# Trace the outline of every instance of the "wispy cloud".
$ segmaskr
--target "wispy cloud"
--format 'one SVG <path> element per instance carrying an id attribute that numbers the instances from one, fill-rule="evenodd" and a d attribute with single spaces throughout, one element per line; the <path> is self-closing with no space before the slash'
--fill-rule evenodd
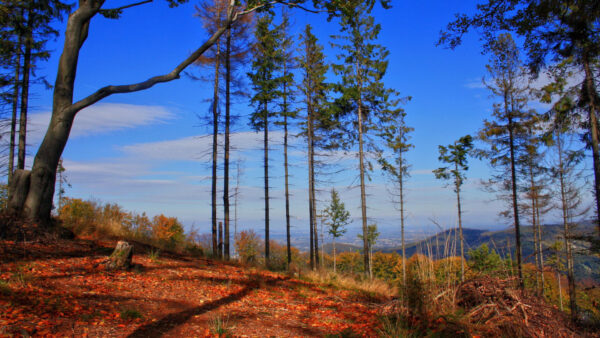
<path id="1" fill-rule="evenodd" d="M 174 114 L 166 108 L 161 106 L 153 106 L 137 105 L 118 103 L 103 103 L 91 106 L 79 112 L 76 117 L 69 137 L 74 138 L 100 134 L 159 123 L 164 123 L 175 118 Z M 29 142 L 36 143 L 41 141 L 47 129 L 51 116 L 50 112 L 30 114 L 28 121 L 28 134 Z"/>

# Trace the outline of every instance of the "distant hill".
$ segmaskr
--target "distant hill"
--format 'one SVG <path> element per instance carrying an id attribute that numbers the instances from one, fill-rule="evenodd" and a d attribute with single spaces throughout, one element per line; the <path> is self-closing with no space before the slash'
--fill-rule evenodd
<path id="1" fill-rule="evenodd" d="M 470 250 L 486 244 L 503 257 L 508 257 L 509 253 L 514 259 L 515 255 L 515 237 L 513 227 L 499 231 L 492 231 L 473 229 L 463 229 L 463 234 L 465 241 L 465 254 Z M 460 251 L 458 229 L 449 229 L 419 241 L 407 243 L 405 249 L 408 257 L 418 253 L 429 255 L 439 258 L 450 255 L 458 255 Z M 574 243 L 575 251 L 580 253 L 575 256 L 575 274 L 579 280 L 590 278 L 600 281 L 600 258 L 588 255 L 585 250 L 587 245 L 583 242 L 577 241 Z M 521 226 L 521 232 L 522 252 L 524 261 L 533 263 L 533 255 L 534 251 L 532 226 Z M 557 224 L 543 225 L 543 247 L 546 248 L 556 241 L 562 241 L 562 226 Z M 583 235 L 590 234 L 597 230 L 591 222 L 586 222 L 578 227 L 576 232 Z M 336 252 L 353 251 L 362 251 L 361 247 L 349 244 L 336 243 Z M 400 246 L 382 248 L 376 251 L 401 253 Z M 324 246 L 326 252 L 331 253 L 331 244 L 329 243 Z M 546 259 L 550 253 L 545 250 L 544 254 Z"/>

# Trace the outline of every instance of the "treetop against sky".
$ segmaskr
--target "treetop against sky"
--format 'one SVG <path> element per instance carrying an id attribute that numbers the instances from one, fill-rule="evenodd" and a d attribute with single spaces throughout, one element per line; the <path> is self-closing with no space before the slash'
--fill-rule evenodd
<path id="1" fill-rule="evenodd" d="M 203 117 L 210 116 L 211 81 L 193 81 L 189 75 L 141 92 L 112 96 L 80 112 L 75 120 L 71 137 L 63 155 L 66 174 L 72 186 L 66 191 L 67 196 L 118 203 L 128 210 L 179 217 L 188 226 L 193 224 L 203 232 L 209 232 L 210 216 L 210 129 Z M 466 134 L 475 134 L 492 110 L 492 100 L 482 83 L 487 57 L 482 54 L 476 34 L 467 35 L 462 46 L 453 51 L 435 46 L 440 32 L 457 12 L 473 12 L 476 1 L 398 2 L 387 11 L 376 5 L 373 15 L 382 28 L 378 41 L 390 51 L 388 72 L 384 79 L 386 85 L 413 99 L 404 106 L 407 125 L 415 128 L 411 141 L 416 147 L 406 154 L 412 176 L 407 182 L 406 210 L 408 227 L 429 224 L 429 218 L 437 219 L 444 227 L 456 226 L 455 201 L 451 189 L 445 189 L 431 171 L 438 167 L 438 145 L 450 143 Z M 75 88 L 75 100 L 81 99 L 104 85 L 138 82 L 150 76 L 168 72 L 208 38 L 194 12 L 195 0 L 171 9 L 164 0 L 125 10 L 118 21 L 97 17 L 92 21 L 88 39 L 81 51 Z M 240 116 L 233 128 L 231 163 L 231 187 L 235 186 L 235 162 L 241 159 L 243 171 L 238 213 L 240 227 L 262 229 L 262 135 L 251 130 L 246 121 L 253 110 L 247 99 L 235 99 L 231 113 Z M 462 195 L 465 226 L 485 227 L 499 223 L 497 212 L 501 206 L 480 189 L 478 181 L 489 176 L 489 170 L 484 163 L 472 159 Z M 355 221 L 348 228 L 359 228 L 360 207 L 356 163 L 352 153 L 337 152 L 325 159 L 338 164 L 342 174 L 322 175 L 319 211 L 326 207 L 329 189 L 335 186 Z M 290 156 L 292 229 L 304 233 L 308 219 L 305 143 L 302 138 L 292 138 Z M 271 135 L 271 222 L 275 233 L 284 231 L 285 217 L 283 191 L 283 132 L 274 126 Z M 369 215 L 383 231 L 398 232 L 398 214 L 387 191 L 385 179 L 377 169 L 368 188 Z M 338 52 L 330 46 L 330 35 L 340 33 L 337 21 L 328 22 L 325 14 L 314 14 L 293 8 L 291 31 L 296 38 L 307 23 L 311 24 L 329 62 L 335 62 Z M 32 88 L 32 113 L 30 118 L 29 155 L 34 154 L 47 126 L 52 103 L 52 92 L 39 86 Z M 49 44 L 53 55 L 35 71 L 53 82 L 63 36 Z M 210 76 L 210 70 L 190 66 L 188 74 Z M 64 32 L 65 22 L 56 22 L 57 30 Z M 126 1 L 114 1 L 111 7 L 125 5 Z M 299 134 L 299 127 L 292 127 L 292 134 Z M 31 166 L 33 158 L 27 158 L 27 165 Z"/>

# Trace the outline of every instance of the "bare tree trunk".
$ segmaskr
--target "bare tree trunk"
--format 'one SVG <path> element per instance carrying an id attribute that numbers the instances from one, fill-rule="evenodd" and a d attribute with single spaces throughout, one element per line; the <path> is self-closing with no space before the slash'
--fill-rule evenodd
<path id="1" fill-rule="evenodd" d="M 265 111 L 264 124 L 264 185 L 265 207 L 265 264 L 269 266 L 270 255 L 269 228 L 269 177 L 268 148 L 268 135 L 269 131 L 268 120 L 268 107 L 266 102 L 264 102 Z"/>
<path id="2" fill-rule="evenodd" d="M 531 159 L 529 159 L 528 167 L 529 171 L 530 181 L 530 193 L 531 207 L 532 225 L 532 229 L 534 240 L 534 257 L 536 264 L 536 273 L 535 277 L 536 283 L 536 287 L 540 296 L 542 292 L 540 281 L 540 272 L 541 270 L 539 262 L 539 254 L 538 250 L 539 246 L 539 242 L 537 228 L 536 199 L 537 191 L 534 178 L 533 169 L 533 165 L 534 164 L 530 163 Z"/>
<path id="3" fill-rule="evenodd" d="M 562 294 L 561 277 L 559 272 L 557 270 L 556 274 L 558 282 L 559 296 L 560 311 L 564 311 L 563 301 Z"/>
<path id="4" fill-rule="evenodd" d="M 538 224 L 538 229 L 537 227 L 538 235 L 538 241 L 539 249 L 538 247 L 539 257 L 539 261 L 541 272 L 541 282 L 542 296 L 544 296 L 545 291 L 545 287 L 544 264 L 543 245 L 542 234 L 542 230 L 541 232 L 542 224 L 540 214 L 539 198 L 539 194 L 536 194 L 537 201 L 536 204 L 536 209 Z"/>
<path id="5" fill-rule="evenodd" d="M 317 254 L 318 247 L 315 247 L 316 230 L 316 220 L 314 195 L 314 148 L 313 136 L 314 130 L 314 123 L 313 125 L 314 112 L 310 103 L 307 110 L 307 125 L 308 159 L 309 200 L 309 206 L 310 246 L 310 261 L 311 269 L 316 269 L 318 262 L 318 252 Z M 310 101 L 310 97 L 306 100 L 310 102 Z"/>
<path id="6" fill-rule="evenodd" d="M 290 226 L 291 228 L 290 219 L 290 210 L 289 187 L 288 153 L 288 121 L 287 110 L 284 113 L 284 124 L 283 122 L 284 130 L 284 167 L 285 201 L 286 230 L 287 259 L 288 270 L 291 263 L 291 241 Z M 283 83 L 283 107 L 287 108 L 287 83 L 285 80 Z M 287 62 L 284 62 L 283 65 L 284 69 L 282 73 L 287 74 L 286 65 L 287 67 Z M 285 56 L 285 49 L 283 53 Z"/>
<path id="7" fill-rule="evenodd" d="M 314 140 L 315 138 L 313 133 L 312 139 L 313 143 L 311 147 L 311 180 L 313 185 L 311 191 L 313 223 L 313 228 L 314 237 L 315 245 L 314 243 L 315 253 L 315 263 L 317 268 L 321 267 L 321 261 L 319 251 L 319 244 L 317 224 L 317 210 L 316 206 L 317 200 L 316 200 L 315 177 L 315 173 L 314 164 L 315 162 L 314 157 L 315 151 Z M 313 127 L 313 131 L 314 133 L 314 125 Z"/>
<path id="8" fill-rule="evenodd" d="M 405 239 L 405 235 L 404 198 L 403 192 L 404 184 L 404 172 L 402 166 L 403 160 L 402 155 L 402 151 L 399 154 L 399 166 L 398 170 L 399 186 L 400 207 L 401 223 L 401 236 L 402 258 L 402 267 L 403 287 L 406 287 L 406 262 Z"/>
<path id="9" fill-rule="evenodd" d="M 590 67 L 590 61 L 587 55 L 584 59 L 585 85 L 589 105 L 588 110 L 588 117 L 590 125 L 590 131 L 592 140 L 592 152 L 594 175 L 594 189 L 596 205 L 596 216 L 600 218 L 600 154 L 598 130 L 598 123 L 596 113 L 598 111 L 595 100 L 596 96 L 596 89 L 594 81 L 594 75 Z M 597 221 L 598 231 L 600 237 L 600 221 Z"/>
<path id="10" fill-rule="evenodd" d="M 561 200 L 563 221 L 565 250 L 567 266 L 568 292 L 569 294 L 569 304 L 571 312 L 571 317 L 572 321 L 577 321 L 577 312 L 578 312 L 576 300 L 576 291 L 574 275 L 573 259 L 570 235 L 570 214 L 566 192 L 566 184 L 564 175 L 565 171 L 563 159 L 563 152 L 560 131 L 557 131 L 557 139 L 556 143 L 559 159 L 559 175 L 561 194 Z"/>
<path id="11" fill-rule="evenodd" d="M 363 125 L 362 88 L 362 79 L 359 68 L 359 61 L 356 61 L 355 65 L 355 74 L 357 78 L 358 95 L 357 106 L 357 116 L 359 140 L 359 160 L 360 182 L 361 204 L 361 214 L 362 220 L 363 240 L 364 260 L 365 274 L 370 278 L 372 278 L 370 263 L 370 259 L 368 238 L 367 215 L 366 197 L 365 178 L 364 153 L 363 148 Z"/>
<path id="12" fill-rule="evenodd" d="M 23 69 L 23 75 L 21 87 L 21 102 L 20 106 L 19 129 L 18 160 L 17 169 L 25 169 L 26 145 L 27 122 L 28 104 L 30 79 L 31 67 L 31 59 L 33 39 L 32 33 L 33 19 L 32 9 L 28 9 L 28 13 L 27 28 L 28 32 L 25 38 L 25 45 Z"/>
<path id="13" fill-rule="evenodd" d="M 458 219 L 459 233 L 460 241 L 461 263 L 461 282 L 465 281 L 464 280 L 465 267 L 464 264 L 465 259 L 464 250 L 464 239 L 462 225 L 462 212 L 461 208 L 460 189 L 460 185 L 457 180 L 456 189 L 457 205 L 458 215 Z M 458 164 L 459 163 L 455 162 L 455 169 L 458 174 Z"/>
<path id="14" fill-rule="evenodd" d="M 333 261 L 334 273 L 336 273 L 336 250 L 335 241 L 335 237 L 334 235 L 332 240 L 333 252 Z"/>
<path id="15" fill-rule="evenodd" d="M 226 260 L 229 260 L 230 256 L 230 213 L 229 190 L 229 173 L 230 151 L 230 119 L 231 99 L 230 95 L 231 77 L 231 28 L 227 29 L 226 44 L 226 109 L 225 124 L 224 147 L 224 167 L 223 190 L 224 216 L 224 230 L 225 234 L 224 245 L 224 255 Z"/>
<path id="16" fill-rule="evenodd" d="M 218 151 L 219 109 L 219 80 L 220 72 L 219 74 L 220 66 L 220 43 L 216 42 L 216 48 L 215 65 L 214 82 L 213 105 L 212 109 L 213 127 L 212 161 L 211 199 L 212 238 L 213 244 L 213 256 L 220 258 L 222 253 L 218 246 L 217 239 L 217 179 Z"/>
<path id="17" fill-rule="evenodd" d="M 20 81 L 21 58 L 22 38 L 23 37 L 19 36 L 17 47 L 17 51 L 15 65 L 15 73 L 13 94 L 12 101 L 12 111 L 11 122 L 10 143 L 9 153 L 8 174 L 8 180 L 9 186 L 12 179 L 14 168 L 15 144 L 16 130 L 16 126 L 18 106 L 18 100 L 20 88 Z"/>
<path id="18" fill-rule="evenodd" d="M 522 260 L 521 243 L 520 226 L 518 209 L 517 188 L 516 166 L 515 161 L 514 129 L 514 125 L 511 111 L 508 115 L 509 142 L 510 152 L 511 178 L 512 195 L 513 213 L 515 229 L 516 251 L 518 278 L 519 288 L 524 289 L 524 284 L 522 270 Z M 508 105 L 505 100 L 506 108 Z"/>
<path id="19" fill-rule="evenodd" d="M 223 257 L 223 224 L 222 222 L 218 222 L 218 257 L 221 258 Z"/>

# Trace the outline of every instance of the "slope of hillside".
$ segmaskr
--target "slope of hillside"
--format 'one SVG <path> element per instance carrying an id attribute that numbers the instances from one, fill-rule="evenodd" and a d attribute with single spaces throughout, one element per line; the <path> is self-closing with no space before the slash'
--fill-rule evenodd
<path id="1" fill-rule="evenodd" d="M 0 240 L 0 336 L 108 336 L 146 337 L 164 335 L 184 337 L 213 335 L 222 332 L 237 336 L 322 336 L 343 331 L 374 335 L 379 326 L 377 304 L 384 300 L 365 296 L 358 292 L 327 287 L 288 277 L 284 275 L 217 261 L 179 256 L 153 257 L 138 252 L 132 259 L 136 266 L 132 271 L 106 271 L 102 264 L 115 242 L 68 241 L 61 240 L 50 243 L 18 243 Z"/>

